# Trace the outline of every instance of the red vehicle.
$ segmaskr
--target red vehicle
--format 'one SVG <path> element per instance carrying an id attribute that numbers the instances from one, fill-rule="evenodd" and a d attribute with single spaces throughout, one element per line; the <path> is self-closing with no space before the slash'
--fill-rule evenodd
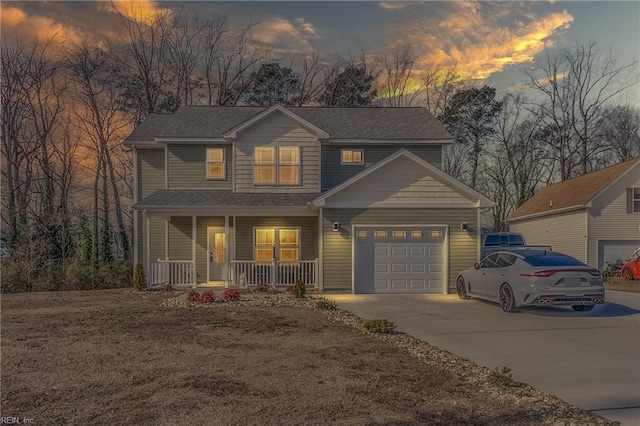
<path id="1" fill-rule="evenodd" d="M 633 259 L 622 265 L 621 270 L 621 276 L 626 280 L 640 279 L 640 247 L 633 253 Z"/>

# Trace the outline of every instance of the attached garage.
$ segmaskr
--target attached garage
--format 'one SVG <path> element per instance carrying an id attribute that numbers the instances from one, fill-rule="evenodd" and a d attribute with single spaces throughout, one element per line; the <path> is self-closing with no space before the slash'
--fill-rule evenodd
<path id="1" fill-rule="evenodd" d="M 353 225 L 353 249 L 354 293 L 375 293 L 388 294 L 411 293 L 446 293 L 447 271 L 447 227 L 440 225 L 405 225 L 387 226 Z"/>
<path id="2" fill-rule="evenodd" d="M 640 240 L 598 240 L 598 265 L 602 265 L 606 262 L 616 263 L 619 259 L 624 262 L 631 258 L 634 252 L 640 245 Z"/>

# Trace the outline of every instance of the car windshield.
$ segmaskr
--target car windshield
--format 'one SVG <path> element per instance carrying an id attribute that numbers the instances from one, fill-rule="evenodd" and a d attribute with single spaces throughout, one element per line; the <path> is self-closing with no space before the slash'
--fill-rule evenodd
<path id="1" fill-rule="evenodd" d="M 586 266 L 585 264 L 574 258 L 569 256 L 554 254 L 548 254 L 544 255 L 538 255 L 528 256 L 524 259 L 526 263 L 534 267 L 543 266 L 543 267 L 556 266 Z"/>

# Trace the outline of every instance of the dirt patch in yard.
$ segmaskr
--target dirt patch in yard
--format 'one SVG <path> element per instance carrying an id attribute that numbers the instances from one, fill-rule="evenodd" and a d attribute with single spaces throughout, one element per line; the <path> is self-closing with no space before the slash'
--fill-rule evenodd
<path id="1" fill-rule="evenodd" d="M 495 373 L 405 335 L 373 335 L 362 331 L 361 320 L 348 312 L 314 310 L 315 300 L 300 301 L 282 296 L 263 298 L 243 295 L 244 302 L 188 307 L 184 297 L 117 290 L 98 291 L 2 295 L 2 415 L 32 418 L 35 424 L 174 424 L 181 422 L 196 424 L 379 424 L 481 425 L 496 424 L 607 424 L 601 419 L 527 386 L 510 381 L 508 372 Z"/>
<path id="2" fill-rule="evenodd" d="M 636 293 L 640 293 L 640 280 L 626 280 L 620 277 L 606 277 L 605 280 L 605 290 L 618 291 L 632 292 Z"/>

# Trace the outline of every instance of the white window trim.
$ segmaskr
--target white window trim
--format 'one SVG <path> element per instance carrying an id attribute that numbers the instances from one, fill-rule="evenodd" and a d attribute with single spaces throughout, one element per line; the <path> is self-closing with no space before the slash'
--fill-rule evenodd
<path id="1" fill-rule="evenodd" d="M 252 233 L 252 253 L 253 261 L 258 262 L 266 262 L 264 261 L 259 261 L 255 259 L 256 239 L 256 229 L 271 229 L 275 230 L 274 241 L 274 246 L 276 255 L 279 250 L 279 231 L 282 229 L 287 230 L 294 229 L 298 231 L 298 241 L 297 245 L 298 251 L 298 261 L 284 261 L 287 262 L 299 262 L 303 260 L 302 253 L 302 228 L 295 226 L 254 226 Z M 281 259 L 277 259 L 278 262 L 282 261 Z"/>
<path id="2" fill-rule="evenodd" d="M 207 180 L 226 180 L 226 148 L 206 148 L 205 153 L 206 156 L 205 161 L 205 176 Z M 213 163 L 217 164 L 218 162 L 209 161 L 208 152 L 211 150 L 220 150 L 222 153 L 222 158 L 221 162 L 222 166 L 222 177 L 209 177 L 209 163 Z"/>
<path id="3" fill-rule="evenodd" d="M 341 149 L 340 152 L 340 164 L 343 165 L 364 165 L 364 149 Z M 361 161 L 359 162 L 344 162 L 343 159 L 343 154 L 345 151 L 356 152 L 360 152 L 361 157 Z"/>
<path id="4" fill-rule="evenodd" d="M 253 160 L 253 185 L 261 187 L 295 187 L 302 186 L 302 151 L 300 146 L 292 145 L 279 145 L 277 146 L 258 146 L 254 147 Z M 280 174 L 279 171 L 280 163 L 279 159 L 280 157 L 279 148 L 296 148 L 298 151 L 299 164 L 295 165 L 285 165 L 288 166 L 298 166 L 298 183 L 294 183 L 290 184 L 286 183 L 279 183 Z M 256 157 L 255 153 L 257 148 L 274 148 L 274 161 L 273 165 L 274 169 L 274 183 L 259 183 L 255 181 L 255 167 L 260 165 L 256 164 Z"/>

